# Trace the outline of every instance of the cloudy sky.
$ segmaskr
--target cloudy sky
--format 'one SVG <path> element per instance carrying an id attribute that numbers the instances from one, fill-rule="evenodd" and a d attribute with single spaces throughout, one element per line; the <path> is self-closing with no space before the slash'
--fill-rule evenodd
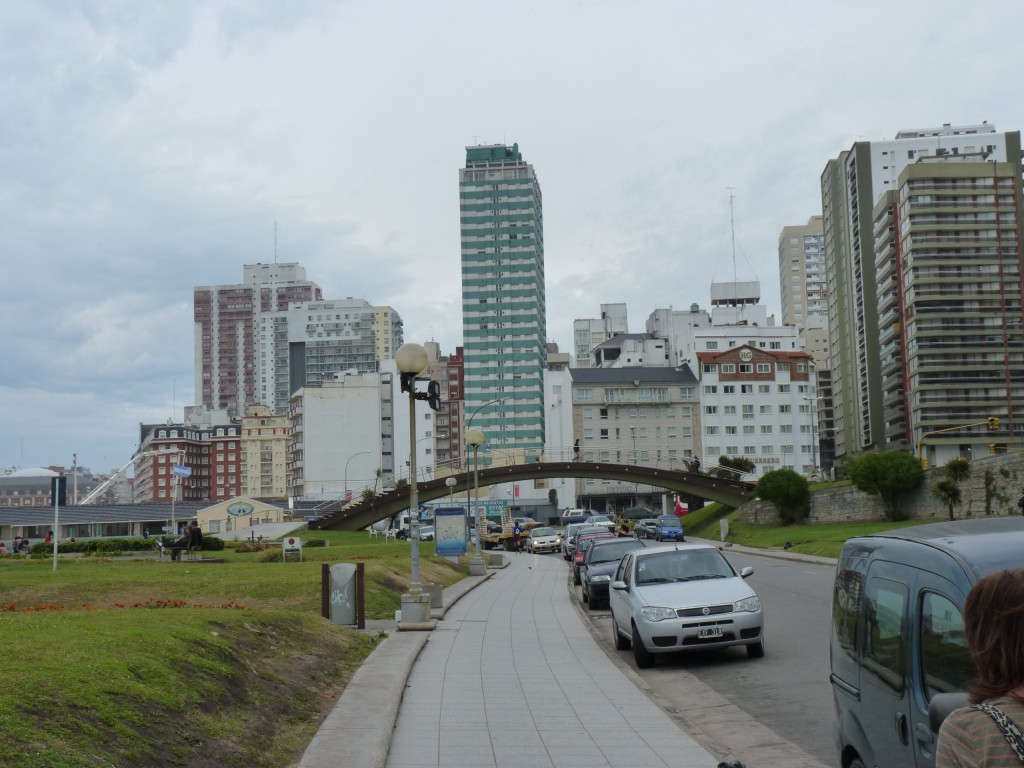
<path id="1" fill-rule="evenodd" d="M 826 161 L 859 139 L 891 139 L 899 129 L 988 120 L 1001 130 L 1024 129 L 1020 89 L 1024 5 L 1004 2 L 691 2 L 687 0 L 547 0 L 535 3 L 287 0 L 3 0 L 0 11 L 0 467 L 80 463 L 100 472 L 126 463 L 138 443 L 138 425 L 180 417 L 193 398 L 192 287 L 241 281 L 243 263 L 298 260 L 329 298 L 358 297 L 395 307 L 405 320 L 407 340 L 438 340 L 446 352 L 461 344 L 457 174 L 468 144 L 516 143 L 538 173 L 544 196 L 549 338 L 570 350 L 572 319 L 597 316 L 601 302 L 627 302 L 634 332 L 654 308 L 708 303 L 710 282 L 733 277 L 728 188 L 734 188 L 738 277 L 761 280 L 763 301 L 778 312 L 777 241 L 780 228 L 820 213 L 819 177 Z"/>

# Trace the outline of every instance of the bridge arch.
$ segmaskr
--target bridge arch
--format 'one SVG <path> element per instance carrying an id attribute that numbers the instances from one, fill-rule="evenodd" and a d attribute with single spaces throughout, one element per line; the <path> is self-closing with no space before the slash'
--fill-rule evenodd
<path id="1" fill-rule="evenodd" d="M 730 507 L 738 507 L 753 496 L 755 483 L 718 477 L 712 475 L 653 467 L 596 462 L 534 462 L 479 469 L 479 483 L 481 487 L 524 480 L 567 477 L 617 480 L 624 483 L 640 483 L 719 502 Z M 310 523 L 310 529 L 359 530 L 377 521 L 392 517 L 409 506 L 409 488 L 404 487 L 364 500 L 360 500 L 343 507 L 340 499 L 336 508 L 327 507 L 321 520 Z M 473 471 L 464 471 L 419 482 L 418 497 L 421 503 L 442 498 L 452 493 L 464 493 L 472 487 Z M 456 478 L 456 485 L 451 489 L 445 484 L 448 477 Z"/>

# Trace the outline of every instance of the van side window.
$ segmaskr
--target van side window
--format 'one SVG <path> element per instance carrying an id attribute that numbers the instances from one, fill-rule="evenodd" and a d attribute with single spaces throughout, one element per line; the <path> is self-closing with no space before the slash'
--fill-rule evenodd
<path id="1" fill-rule="evenodd" d="M 902 691 L 905 670 L 904 627 L 907 603 L 907 591 L 905 586 L 896 582 L 875 578 L 868 581 L 863 615 L 865 624 L 864 635 L 863 658 L 865 671 L 874 674 L 883 683 L 897 692 Z"/>
<path id="2" fill-rule="evenodd" d="M 959 692 L 967 689 L 976 672 L 966 644 L 963 618 L 957 606 L 943 596 L 932 592 L 925 592 L 922 599 L 921 618 L 921 662 L 926 697 L 929 701 L 937 693 Z"/>
<path id="3" fill-rule="evenodd" d="M 832 617 L 833 622 L 832 633 L 832 653 L 833 665 L 839 677 L 850 682 L 857 680 L 856 665 L 856 636 L 858 617 L 861 605 L 864 576 L 861 572 L 850 569 L 842 569 L 838 571 L 834 589 Z"/>

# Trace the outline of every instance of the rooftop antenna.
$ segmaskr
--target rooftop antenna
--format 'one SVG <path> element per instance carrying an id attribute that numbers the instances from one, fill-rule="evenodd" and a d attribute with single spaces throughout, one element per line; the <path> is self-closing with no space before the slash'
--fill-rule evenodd
<path id="1" fill-rule="evenodd" d="M 734 305 L 737 309 L 736 319 L 739 320 L 742 310 L 739 309 L 740 305 L 738 298 L 738 280 L 736 262 L 735 227 L 734 224 L 734 187 L 726 187 L 730 192 L 730 219 L 733 278 Z"/>

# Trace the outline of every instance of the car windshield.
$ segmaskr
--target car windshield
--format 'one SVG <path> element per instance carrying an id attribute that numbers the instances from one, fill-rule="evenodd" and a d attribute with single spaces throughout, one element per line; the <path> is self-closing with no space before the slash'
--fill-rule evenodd
<path id="1" fill-rule="evenodd" d="M 546 527 L 538 527 L 532 529 L 530 535 L 535 538 L 540 537 L 548 537 L 556 535 L 555 534 L 552 528 Z"/>
<path id="2" fill-rule="evenodd" d="M 624 554 L 637 548 L 639 542 L 633 542 L 626 540 L 617 540 L 605 542 L 599 541 L 591 547 L 589 555 L 588 562 L 592 564 L 610 562 L 617 562 Z"/>
<path id="3" fill-rule="evenodd" d="M 729 578 L 736 575 L 730 564 L 718 550 L 710 547 L 697 549 L 674 550 L 637 557 L 637 577 L 635 582 L 639 585 L 661 583 L 683 582 L 710 579 Z"/>
<path id="4" fill-rule="evenodd" d="M 604 527 L 586 526 L 576 530 L 574 535 L 577 539 L 582 536 L 593 534 L 603 534 L 608 532 Z"/>
<path id="5" fill-rule="evenodd" d="M 661 527 L 669 527 L 678 528 L 682 527 L 681 521 L 676 516 L 664 516 L 658 518 L 658 525 Z"/>
<path id="6" fill-rule="evenodd" d="M 602 536 L 594 536 L 586 538 L 582 538 L 578 540 L 578 550 L 584 554 L 595 541 L 600 540 L 602 541 L 612 537 Z"/>

